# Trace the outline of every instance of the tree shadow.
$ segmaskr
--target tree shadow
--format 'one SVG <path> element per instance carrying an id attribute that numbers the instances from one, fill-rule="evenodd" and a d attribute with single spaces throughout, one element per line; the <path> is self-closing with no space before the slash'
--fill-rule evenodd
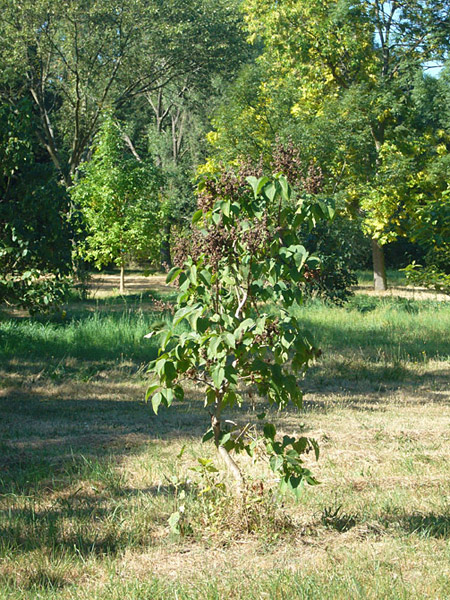
<path id="1" fill-rule="evenodd" d="M 394 527 L 404 533 L 410 535 L 417 535 L 425 538 L 450 539 L 450 511 L 440 513 L 433 512 L 425 513 L 418 512 L 398 514 L 386 514 L 381 519 L 382 525 Z"/>

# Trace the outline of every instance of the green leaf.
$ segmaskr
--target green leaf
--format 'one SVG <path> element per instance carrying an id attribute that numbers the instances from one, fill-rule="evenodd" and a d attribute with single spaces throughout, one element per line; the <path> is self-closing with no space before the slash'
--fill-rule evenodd
<path id="1" fill-rule="evenodd" d="M 207 352 L 208 358 L 212 359 L 216 358 L 219 345 L 221 344 L 222 340 L 221 336 L 217 335 L 213 335 L 210 339 Z"/>
<path id="2" fill-rule="evenodd" d="M 154 369 L 159 376 L 160 377 L 162 377 L 164 372 L 164 367 L 166 360 L 166 358 L 161 357 L 156 361 Z"/>
<path id="3" fill-rule="evenodd" d="M 290 200 L 291 194 L 291 189 L 287 180 L 285 176 L 281 176 L 278 180 L 281 186 L 282 193 L 283 199 L 287 201 Z"/>
<path id="4" fill-rule="evenodd" d="M 202 217 L 203 216 L 203 212 L 202 209 L 200 209 L 195 212 L 194 213 L 192 219 L 192 224 L 196 224 Z"/>
<path id="5" fill-rule="evenodd" d="M 151 384 L 147 389 L 146 393 L 145 400 L 148 401 L 151 395 L 155 393 L 160 387 L 160 383 L 153 383 L 155 384 Z"/>
<path id="6" fill-rule="evenodd" d="M 233 334 L 229 332 L 226 332 L 222 334 L 222 339 L 226 342 L 229 347 L 235 349 L 236 347 L 236 342 L 235 338 Z"/>
<path id="7" fill-rule="evenodd" d="M 269 464 L 273 472 L 278 472 L 281 468 L 283 465 L 283 458 L 284 457 L 276 455 L 272 455 L 269 461 Z"/>
<path id="8" fill-rule="evenodd" d="M 197 285 L 197 269 L 196 265 L 192 265 L 188 270 L 188 276 L 193 285 Z"/>
<path id="9" fill-rule="evenodd" d="M 162 401 L 162 396 L 160 392 L 156 392 L 152 397 L 152 407 L 156 415 L 158 413 L 158 409 Z"/>
<path id="10" fill-rule="evenodd" d="M 184 391 L 182 387 L 180 386 L 176 386 L 174 389 L 175 398 L 180 401 L 182 401 L 184 398 Z"/>
<path id="11" fill-rule="evenodd" d="M 276 429 L 274 425 L 270 423 L 266 423 L 264 426 L 263 430 L 265 438 L 269 439 L 273 441 L 275 437 L 276 433 Z"/>
<path id="12" fill-rule="evenodd" d="M 214 437 L 214 433 L 211 427 L 207 432 L 203 435 L 202 440 L 203 443 L 207 441 L 208 441 Z"/>
<path id="13" fill-rule="evenodd" d="M 221 386 L 225 378 L 225 371 L 224 367 L 220 366 L 218 366 L 212 371 L 211 375 L 214 383 L 217 389 Z"/>
<path id="14" fill-rule="evenodd" d="M 166 284 L 169 284 L 176 279 L 179 274 L 181 273 L 182 269 L 179 267 L 177 267 L 176 266 L 171 268 L 167 275 L 166 280 Z"/>
<path id="15" fill-rule="evenodd" d="M 173 381 L 177 376 L 177 371 L 173 362 L 169 360 L 166 360 L 164 366 L 164 374 L 166 379 L 169 383 Z"/>
<path id="16" fill-rule="evenodd" d="M 210 405 L 215 403 L 216 399 L 216 393 L 214 389 L 210 388 L 208 388 L 206 392 L 206 398 L 205 405 Z"/>
<path id="17" fill-rule="evenodd" d="M 198 274 L 198 278 L 202 281 L 200 282 L 204 283 L 208 288 L 211 284 L 211 272 L 206 269 L 202 269 Z"/>
<path id="18" fill-rule="evenodd" d="M 162 399 L 166 406 L 170 407 L 173 401 L 174 397 L 175 397 L 174 392 L 171 388 L 162 388 L 160 394 L 161 392 Z"/>
<path id="19" fill-rule="evenodd" d="M 230 207 L 231 209 L 230 201 L 228 200 L 226 200 L 221 203 L 220 207 L 223 213 L 226 217 L 229 217 L 230 215 Z"/>
<path id="20" fill-rule="evenodd" d="M 257 198 L 264 186 L 270 181 L 268 177 L 264 176 L 260 178 L 259 179 L 253 176 L 249 176 L 245 179 L 251 186 L 253 190 L 255 198 Z"/>
<path id="21" fill-rule="evenodd" d="M 264 192 L 268 199 L 273 202 L 276 196 L 278 190 L 276 184 L 272 181 L 270 184 L 266 186 Z"/>
<path id="22" fill-rule="evenodd" d="M 181 514 L 178 510 L 170 515 L 168 522 L 170 528 L 173 533 L 179 534 L 181 533 L 179 525 Z"/>
<path id="23" fill-rule="evenodd" d="M 231 433 L 227 432 L 222 435 L 220 439 L 220 445 L 225 445 L 231 438 Z"/>
<path id="24" fill-rule="evenodd" d="M 313 270 L 314 270 L 320 267 L 321 262 L 320 258 L 312 256 L 307 259 L 306 263 L 308 267 L 309 268 Z"/>

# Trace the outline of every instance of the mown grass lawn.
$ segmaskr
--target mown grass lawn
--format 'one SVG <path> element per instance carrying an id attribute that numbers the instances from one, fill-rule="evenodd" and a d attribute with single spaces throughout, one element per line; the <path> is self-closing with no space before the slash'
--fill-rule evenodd
<path id="1" fill-rule="evenodd" d="M 300 500 L 269 494 L 270 477 L 263 467 L 242 460 L 249 480 L 263 478 L 264 488 L 254 485 L 244 511 L 236 511 L 235 502 L 218 490 L 199 495 L 195 482 L 205 483 L 193 469 L 201 456 L 216 460 L 212 447 L 197 440 L 208 424 L 197 389 L 192 389 L 187 401 L 155 416 L 144 402 L 146 363 L 156 355 L 156 343 L 142 338 L 154 320 L 161 317 L 148 295 L 70 305 L 66 314 L 50 320 L 2 317 L 0 326 L 0 598 L 114 600 L 234 598 L 238 599 L 339 598 L 445 599 L 450 597 L 450 407 L 449 403 L 450 343 L 450 303 L 359 295 L 341 309 L 313 302 L 298 311 L 306 329 L 323 351 L 323 357 L 311 370 L 304 382 L 305 400 L 302 414 L 290 411 L 276 419 L 280 433 L 305 432 L 320 441 L 321 459 L 309 463 L 321 484 L 305 490 Z M 181 502 L 185 503 L 186 536 L 171 534 L 166 520 Z M 251 400 L 231 417 L 243 423 L 261 410 L 260 403 Z"/>

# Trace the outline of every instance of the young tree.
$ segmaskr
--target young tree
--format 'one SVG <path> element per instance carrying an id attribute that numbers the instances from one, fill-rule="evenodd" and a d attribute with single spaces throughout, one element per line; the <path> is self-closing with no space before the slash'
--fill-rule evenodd
<path id="1" fill-rule="evenodd" d="M 123 138 L 118 125 L 110 115 L 105 121 L 96 139 L 92 160 L 81 167 L 82 176 L 71 189 L 71 196 L 80 209 L 87 231 L 86 239 L 80 250 L 83 255 L 98 267 L 114 262 L 120 269 L 120 293 L 124 292 L 124 275 L 126 260 L 131 257 L 155 260 L 159 246 L 160 224 L 160 211 L 159 198 L 161 181 L 159 171 L 149 162 L 138 161 L 132 156 L 125 154 Z"/>
<path id="2" fill-rule="evenodd" d="M 252 456 L 257 445 L 262 443 L 268 456 L 270 466 L 280 477 L 282 487 L 296 491 L 305 482 L 314 484 L 315 480 L 302 462 L 302 455 L 312 449 L 318 455 L 318 447 L 314 440 L 287 436 L 277 440 L 274 424 L 265 423 L 260 441 L 246 439 L 246 429 L 237 429 L 224 422 L 224 410 L 243 403 L 243 394 L 256 393 L 281 410 L 291 402 L 300 409 L 302 402 L 299 381 L 310 363 L 319 353 L 304 336 L 301 323 L 293 314 L 301 299 L 299 284 L 305 281 L 307 269 L 317 265 L 317 259 L 309 256 L 298 236 L 300 225 L 307 222 L 312 228 L 318 219 L 332 216 L 333 210 L 324 203 L 315 203 L 308 196 L 294 198 L 291 187 L 283 176 L 255 178 L 223 173 L 220 178 L 206 180 L 200 185 L 199 210 L 194 214 L 192 236 L 186 247 L 179 249 L 175 267 L 168 274 L 167 283 L 177 280 L 180 292 L 172 325 L 157 325 L 153 333 L 161 335 L 160 354 L 150 369 L 154 377 L 147 393 L 156 412 L 161 404 L 170 406 L 174 399 L 184 399 L 184 381 L 195 382 L 203 392 L 205 408 L 210 412 L 211 426 L 203 438 L 212 440 L 241 491 L 244 484 L 242 472 L 230 452 L 244 450 Z M 189 329 L 181 333 L 177 325 L 187 322 Z"/>

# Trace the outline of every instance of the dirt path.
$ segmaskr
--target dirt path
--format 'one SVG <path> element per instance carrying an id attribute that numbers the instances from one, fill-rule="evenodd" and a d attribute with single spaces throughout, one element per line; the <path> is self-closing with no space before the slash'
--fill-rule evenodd
<path id="1" fill-rule="evenodd" d="M 171 289 L 165 283 L 166 275 L 151 275 L 147 276 L 138 274 L 131 274 L 125 278 L 125 295 L 144 293 L 149 291 L 166 292 Z M 119 275 L 107 274 L 92 274 L 89 286 L 90 296 L 94 298 L 102 298 L 119 294 Z"/>
<path id="2" fill-rule="evenodd" d="M 363 284 L 352 287 L 354 293 L 382 297 L 399 297 L 408 298 L 414 300 L 425 300 L 446 301 L 450 300 L 450 297 L 425 288 L 418 288 L 407 286 L 393 286 L 384 292 L 375 291 L 370 284 Z M 152 275 L 146 276 L 134 273 L 126 277 L 126 288 L 125 295 L 144 293 L 150 291 L 163 292 L 168 292 L 171 288 L 166 285 L 165 281 L 166 277 L 164 274 L 160 275 Z M 119 294 L 119 275 L 109 274 L 93 274 L 89 288 L 91 297 L 99 299 Z"/>

